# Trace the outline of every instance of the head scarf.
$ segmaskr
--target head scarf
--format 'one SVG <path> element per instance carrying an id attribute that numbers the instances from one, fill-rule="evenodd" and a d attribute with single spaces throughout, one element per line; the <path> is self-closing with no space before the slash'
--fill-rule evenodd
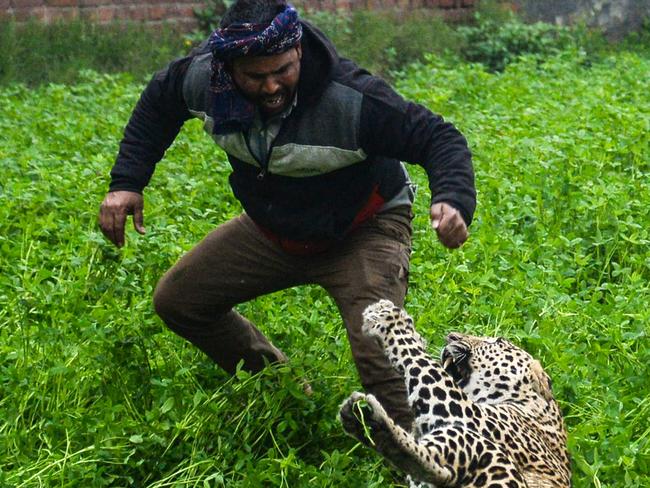
<path id="1" fill-rule="evenodd" d="M 225 63 L 241 56 L 271 55 L 283 53 L 298 43 L 302 36 L 302 27 L 299 21 L 297 12 L 291 5 L 287 5 L 284 10 L 277 15 L 270 24 L 236 23 L 214 31 L 210 37 L 208 45 L 212 53 L 212 70 L 210 87 L 213 97 L 212 103 L 214 122 L 213 133 L 222 134 L 247 128 L 251 125 L 255 111 L 254 104 L 247 100 L 238 92 L 232 79 L 225 67 Z"/>

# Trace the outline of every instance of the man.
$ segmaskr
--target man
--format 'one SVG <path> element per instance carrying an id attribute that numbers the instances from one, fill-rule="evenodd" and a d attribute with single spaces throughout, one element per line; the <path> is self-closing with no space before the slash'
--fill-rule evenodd
<path id="1" fill-rule="evenodd" d="M 232 307 L 261 295 L 301 284 L 319 284 L 331 295 L 340 310 L 364 389 L 376 396 L 398 423 L 408 428 L 412 420 L 402 380 L 387 361 L 378 345 L 361 335 L 362 310 L 382 297 L 402 306 L 406 292 L 410 249 L 412 188 L 402 161 L 420 164 L 428 174 L 432 195 L 431 220 L 440 241 L 451 249 L 464 244 L 475 207 L 474 179 L 470 153 L 460 132 L 423 107 L 403 100 L 384 81 L 367 73 L 348 60 L 340 59 L 328 39 L 312 25 L 299 19 L 296 11 L 282 0 L 239 0 L 228 10 L 207 45 L 156 74 L 143 93 L 126 128 L 112 176 L 110 190 L 101 206 L 100 225 L 105 235 L 118 247 L 123 245 L 126 215 L 133 214 L 136 231 L 144 233 L 142 192 L 162 156 L 188 118 L 199 117 L 216 143 L 225 150 L 232 168 L 229 183 L 245 212 L 215 229 L 164 275 L 153 296 L 157 313 L 171 329 L 200 348 L 225 370 L 233 373 L 241 360 L 246 370 L 257 372 L 268 362 L 287 361 L 286 356 Z"/>

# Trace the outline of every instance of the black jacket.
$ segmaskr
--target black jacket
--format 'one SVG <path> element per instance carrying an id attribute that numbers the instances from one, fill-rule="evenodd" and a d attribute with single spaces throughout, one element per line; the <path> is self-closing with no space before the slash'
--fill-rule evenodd
<path id="1" fill-rule="evenodd" d="M 324 35 L 310 24 L 303 22 L 302 57 L 297 104 L 284 122 L 265 161 L 258 161 L 248 149 L 246 134 L 240 131 L 218 136 L 212 133 L 209 84 L 210 76 L 210 54 L 201 51 L 171 63 L 168 68 L 156 74 L 144 91 L 125 130 L 116 163 L 111 172 L 111 191 L 126 190 L 141 192 L 148 183 L 156 164 L 177 135 L 184 121 L 193 116 L 203 119 L 207 131 L 226 152 L 233 170 L 229 181 L 235 195 L 252 219 L 279 236 L 299 240 L 334 239 L 343 237 L 375 187 L 386 202 L 403 192 L 407 179 L 401 161 L 420 164 L 427 172 L 433 202 L 447 202 L 459 210 L 468 225 L 471 221 L 475 207 L 474 178 L 470 152 L 463 136 L 450 124 L 420 105 L 405 101 L 384 81 L 359 68 L 351 61 L 339 58 L 334 48 Z"/>

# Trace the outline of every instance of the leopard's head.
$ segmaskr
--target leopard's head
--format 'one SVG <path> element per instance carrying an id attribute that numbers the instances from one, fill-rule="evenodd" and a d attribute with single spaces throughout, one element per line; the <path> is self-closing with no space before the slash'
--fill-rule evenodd
<path id="1" fill-rule="evenodd" d="M 447 344 L 442 352 L 441 361 L 444 368 L 454 379 L 470 399 L 478 403 L 496 404 L 508 401 L 517 401 L 536 400 L 540 397 L 549 402 L 553 397 L 550 378 L 544 371 L 540 363 L 525 351 L 503 338 L 478 337 L 456 333 L 452 333 L 447 336 Z"/>

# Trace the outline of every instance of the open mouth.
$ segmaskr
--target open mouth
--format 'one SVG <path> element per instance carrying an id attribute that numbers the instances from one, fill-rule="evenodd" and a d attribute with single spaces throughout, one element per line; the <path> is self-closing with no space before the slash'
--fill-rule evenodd
<path id="1" fill-rule="evenodd" d="M 444 348 L 441 355 L 441 363 L 443 368 L 454 380 L 457 383 L 468 380 L 470 375 L 470 370 L 468 362 L 470 355 L 468 348 L 461 344 L 455 343 L 451 343 Z"/>
<path id="2" fill-rule="evenodd" d="M 285 104 L 286 97 L 281 94 L 271 97 L 264 97 L 262 100 L 262 105 L 268 110 L 275 111 L 283 108 Z"/>

